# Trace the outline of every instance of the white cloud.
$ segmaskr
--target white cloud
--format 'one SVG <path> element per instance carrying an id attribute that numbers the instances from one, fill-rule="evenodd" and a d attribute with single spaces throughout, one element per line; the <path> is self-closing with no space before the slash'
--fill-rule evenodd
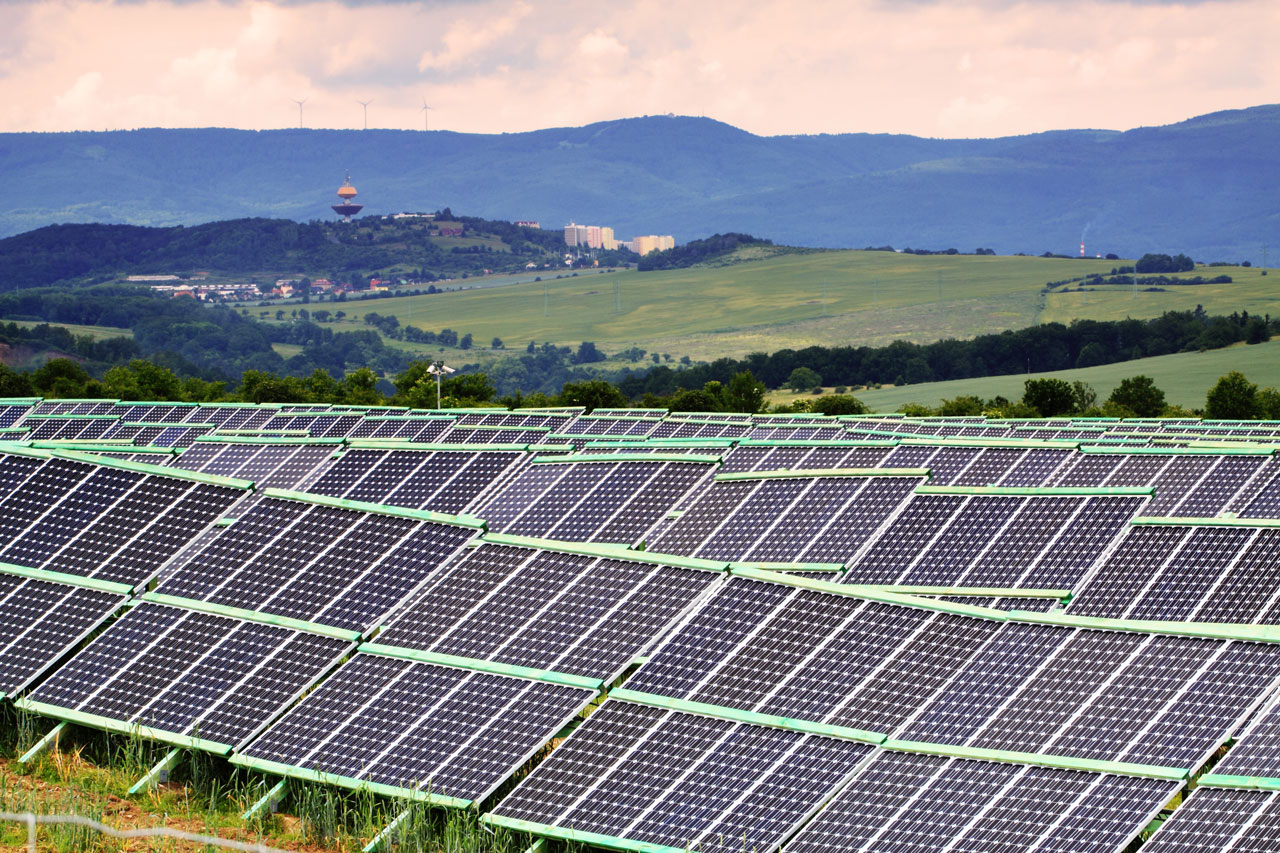
<path id="1" fill-rule="evenodd" d="M 1087 0 L 1075 3 L 1024 0 L 888 3 L 881 0 L 767 0 L 733 7 L 662 0 L 556 0 L 390 3 L 323 0 L 297 5 L 266 0 L 139 0 L 39 0 L 5 8 L 12 26 L 0 36 L 0 130 L 37 130 L 158 125 L 293 126 L 298 116 L 291 99 L 305 97 L 307 126 L 360 127 L 360 100 L 372 99 L 370 126 L 420 128 L 422 98 L 432 103 L 431 126 L 489 132 L 577 124 L 646 113 L 707 114 L 757 133 L 872 132 L 993 136 L 1072 126 L 1127 127 L 1176 121 L 1197 113 L 1272 101 L 1280 87 L 1280 2 L 1257 0 L 1168 5 Z"/>

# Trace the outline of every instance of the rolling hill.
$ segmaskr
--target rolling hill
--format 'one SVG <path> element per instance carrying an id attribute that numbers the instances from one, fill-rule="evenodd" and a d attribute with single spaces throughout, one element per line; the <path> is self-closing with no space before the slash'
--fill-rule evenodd
<path id="1" fill-rule="evenodd" d="M 171 225 L 249 217 L 326 219 L 344 168 L 350 170 L 368 214 L 451 207 L 494 219 L 537 219 L 552 228 L 572 219 L 613 225 L 619 235 L 672 233 L 681 241 L 720 231 L 742 231 L 801 246 L 991 247 L 1002 253 L 1075 252 L 1083 233 L 1090 251 L 1135 256 L 1147 251 L 1185 251 L 1202 260 L 1261 260 L 1261 248 L 1280 223 L 1274 200 L 1280 177 L 1273 144 L 1280 133 L 1280 104 L 1202 116 L 1174 125 L 1128 131 L 1072 130 L 996 139 L 952 140 L 868 134 L 760 137 L 706 118 L 646 117 L 524 133 L 493 135 L 406 131 L 160 129 L 108 132 L 0 134 L 0 170 L 6 175 L 8 207 L 0 216 L 0 237 L 63 221 Z"/>

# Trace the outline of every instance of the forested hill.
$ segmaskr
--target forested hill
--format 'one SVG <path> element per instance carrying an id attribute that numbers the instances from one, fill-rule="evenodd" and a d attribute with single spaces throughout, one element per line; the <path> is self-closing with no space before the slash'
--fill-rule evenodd
<path id="1" fill-rule="evenodd" d="M 211 272 L 234 275 L 306 273 L 346 281 L 354 275 L 389 274 L 427 282 L 482 272 L 524 270 L 526 263 L 558 263 L 562 234 L 445 213 L 439 217 L 391 220 L 371 216 L 350 223 L 264 219 L 243 219 L 192 226 L 153 227 L 95 224 L 50 226 L 0 241 L 0 291 L 65 283 L 94 284 L 131 274 Z"/>
<path id="2" fill-rule="evenodd" d="M 5 174 L 7 209 L 0 214 L 0 236 L 65 221 L 169 225 L 248 217 L 328 220 L 344 170 L 349 169 L 369 214 L 454 207 L 496 220 L 537 220 L 554 229 L 571 220 L 612 226 L 621 239 L 640 234 L 674 234 L 679 242 L 717 232 L 763 233 L 781 244 L 824 247 L 910 246 L 934 249 L 992 247 L 999 253 L 1075 253 L 1083 234 L 1088 251 L 1132 256 L 1150 250 L 1186 251 L 1199 260 L 1261 261 L 1261 246 L 1274 239 L 1280 160 L 1273 155 L 1280 132 L 1280 104 L 1201 116 L 1178 124 L 1127 131 L 1074 130 L 986 140 L 952 140 L 871 134 L 759 137 L 706 118 L 650 117 L 501 135 L 389 130 L 159 130 L 0 135 L 0 174 Z M 1087 117 L 1065 115 L 1062 121 L 1087 122 Z"/>

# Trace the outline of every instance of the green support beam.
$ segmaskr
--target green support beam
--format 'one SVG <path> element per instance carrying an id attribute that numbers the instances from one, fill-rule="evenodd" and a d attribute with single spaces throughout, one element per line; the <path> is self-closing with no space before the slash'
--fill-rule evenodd
<path id="1" fill-rule="evenodd" d="M 414 812 L 411 808 L 403 811 L 362 848 L 362 853 L 374 853 L 389 846 L 402 824 L 406 822 Z"/>
<path id="2" fill-rule="evenodd" d="M 249 821 L 261 815 L 275 813 L 288 792 L 290 781 L 288 777 L 284 777 L 268 789 L 266 793 L 246 810 L 242 815 L 242 820 Z"/>
<path id="3" fill-rule="evenodd" d="M 31 762 L 40 755 L 51 748 L 56 749 L 61 737 L 68 727 L 67 723 L 63 721 L 58 723 L 19 758 L 17 763 L 25 765 Z"/>
<path id="4" fill-rule="evenodd" d="M 180 762 L 183 750 L 174 747 L 154 766 L 132 786 L 127 791 L 131 797 L 151 790 L 168 781 L 171 771 Z"/>

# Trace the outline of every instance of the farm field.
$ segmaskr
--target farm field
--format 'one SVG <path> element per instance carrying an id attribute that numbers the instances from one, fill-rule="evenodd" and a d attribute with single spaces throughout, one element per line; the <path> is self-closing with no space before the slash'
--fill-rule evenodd
<path id="1" fill-rule="evenodd" d="M 987 399 L 1000 395 L 1012 400 L 1021 398 L 1025 379 L 1047 377 L 1086 382 L 1097 391 L 1099 401 L 1104 400 L 1122 379 L 1140 374 L 1150 376 L 1165 393 L 1167 402 L 1190 408 L 1203 408 L 1208 389 L 1224 374 L 1237 369 L 1260 387 L 1280 386 L 1280 339 L 1266 343 L 1251 346 L 1242 344 L 1220 350 L 1159 356 L 1089 368 L 1065 370 L 1033 375 L 1019 374 L 892 387 L 851 393 L 876 412 L 892 412 L 909 403 L 936 406 L 944 399 L 972 395 Z M 786 403 L 808 395 L 780 392 L 769 395 L 771 403 Z"/>
<path id="2" fill-rule="evenodd" d="M 100 340 L 115 337 L 133 337 L 132 329 L 117 327 L 60 323 L 49 323 L 48 325 L 65 328 L 73 334 L 78 336 L 89 335 L 95 340 Z M 5 320 L 23 328 L 31 328 L 46 324 L 42 321 Z"/>
<path id="3" fill-rule="evenodd" d="M 522 284 L 344 303 L 349 316 L 334 328 L 361 328 L 364 313 L 375 312 L 433 331 L 448 327 L 485 342 L 497 335 L 512 344 L 531 340 L 571 345 L 589 339 L 608 352 L 633 346 L 699 360 L 815 345 L 881 345 L 901 338 L 925 343 L 948 337 L 958 338 L 1085 316 L 1099 319 L 1157 316 L 1167 310 L 1192 309 L 1200 303 L 1208 313 L 1280 313 L 1280 292 L 1256 269 L 1221 267 L 1196 273 L 1233 276 L 1234 284 L 1189 286 L 1176 291 L 1137 292 L 1113 285 L 1086 293 L 1043 293 L 1045 283 L 1095 273 L 1105 274 L 1125 261 L 1054 259 L 1037 257 L 917 255 L 862 251 L 830 251 L 780 256 L 757 261 L 661 272 L 580 273 L 576 276 Z"/>

